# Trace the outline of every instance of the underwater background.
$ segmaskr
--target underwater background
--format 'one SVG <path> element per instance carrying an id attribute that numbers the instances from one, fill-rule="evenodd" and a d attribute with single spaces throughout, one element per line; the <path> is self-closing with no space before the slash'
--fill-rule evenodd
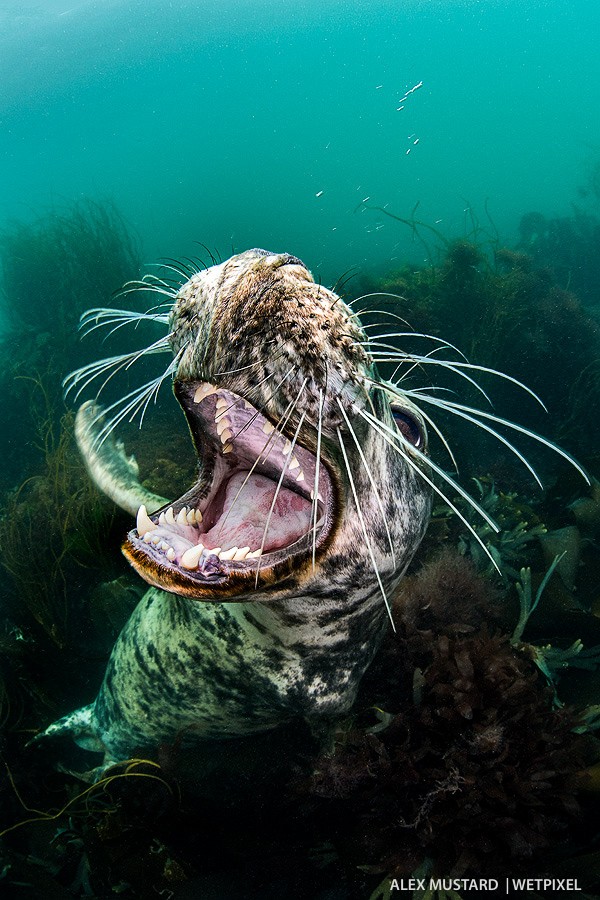
<path id="1" fill-rule="evenodd" d="M 211 897 L 387 898 L 414 894 L 390 889 L 393 876 L 577 877 L 582 897 L 600 897 L 600 854 L 597 797 L 600 786 L 600 417 L 600 6 L 593 0 L 280 0 L 163 0 L 15 3 L 0 0 L 0 333 L 2 417 L 0 484 L 0 896 L 28 897 Z M 131 335 L 118 333 L 105 343 L 78 335 L 79 316 L 90 307 L 152 305 L 145 296 L 114 299 L 114 292 L 161 260 L 179 260 L 187 271 L 253 246 L 298 255 L 324 284 L 337 284 L 346 299 L 379 292 L 369 307 L 405 317 L 416 331 L 442 335 L 478 365 L 496 367 L 525 382 L 544 399 L 548 412 L 509 384 L 481 380 L 493 394 L 495 412 L 544 434 L 574 455 L 590 474 L 589 485 L 564 460 L 521 435 L 509 435 L 537 468 L 547 491 L 539 490 L 517 458 L 463 422 L 443 424 L 459 459 L 462 483 L 503 527 L 499 536 L 472 522 L 504 573 L 497 576 L 477 543 L 442 501 L 436 502 L 429 532 L 395 601 L 401 642 L 388 640 L 366 678 L 356 708 L 326 753 L 293 728 L 279 737 L 207 750 L 201 800 L 179 772 L 178 747 L 167 747 L 89 788 L 25 744 L 38 730 L 96 693 L 112 643 L 145 588 L 118 553 L 130 521 L 90 485 L 73 443 L 74 397 L 63 399 L 62 378 L 75 367 L 131 348 Z M 182 416 L 167 389 L 143 430 L 123 422 L 127 450 L 136 452 L 144 484 L 167 496 L 193 479 L 194 460 Z M 136 338 L 140 347 L 157 335 L 141 325 Z M 432 898 L 477 895 L 440 890 Z M 123 395 L 125 379 L 106 398 Z"/>
<path id="2" fill-rule="evenodd" d="M 2 0 L 0 7 L 0 109 L 2 140 L 0 147 L 0 223 L 32 217 L 80 198 L 112 199 L 141 240 L 146 261 L 191 253 L 194 239 L 218 249 L 222 256 L 252 246 L 291 250 L 329 281 L 351 266 L 370 269 L 424 255 L 411 245 L 410 235 L 365 206 L 382 206 L 406 217 L 418 202 L 420 217 L 454 238 L 465 229 L 465 210 L 471 206 L 481 218 L 485 201 L 503 241 L 515 241 L 520 215 L 533 209 L 549 216 L 568 215 L 574 202 L 585 205 L 580 193 L 598 159 L 600 91 L 597 46 L 600 11 L 594 0 L 438 0 L 281 0 L 172 0 L 12 3 Z"/>

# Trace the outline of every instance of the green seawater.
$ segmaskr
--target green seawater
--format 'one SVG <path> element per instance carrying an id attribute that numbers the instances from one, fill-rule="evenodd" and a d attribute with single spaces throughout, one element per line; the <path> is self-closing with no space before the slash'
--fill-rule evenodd
<path id="1" fill-rule="evenodd" d="M 385 207 L 405 218 L 418 203 L 418 217 L 452 237 L 463 235 L 470 208 L 486 223 L 485 203 L 503 240 L 513 243 L 521 214 L 535 208 L 548 215 L 568 214 L 600 151 L 599 4 L 594 0 L 285 0 L 135 0 L 48 0 L 24 5 L 2 0 L 0 7 L 0 226 L 67 206 L 82 197 L 113 200 L 142 241 L 145 260 L 194 254 L 198 240 L 223 255 L 257 245 L 298 254 L 324 280 L 333 280 L 350 267 L 388 269 L 405 260 L 423 261 L 423 248 L 412 243 L 410 231 L 362 204 Z"/>

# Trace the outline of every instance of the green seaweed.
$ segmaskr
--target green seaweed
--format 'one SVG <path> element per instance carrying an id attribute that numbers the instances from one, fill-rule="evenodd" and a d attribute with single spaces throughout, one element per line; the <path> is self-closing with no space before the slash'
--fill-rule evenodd
<path id="1" fill-rule="evenodd" d="M 35 427 L 29 416 L 29 389 L 23 378 L 39 376 L 49 394 L 58 402 L 62 392 L 61 382 L 65 374 L 80 362 L 84 354 L 99 355 L 91 341 L 85 346 L 79 341 L 78 324 L 81 313 L 90 307 L 105 306 L 109 297 L 139 270 L 139 249 L 116 207 L 111 202 L 99 203 L 89 200 L 83 200 L 64 210 L 55 209 L 31 222 L 13 222 L 0 232 L 0 350 L 4 362 L 0 375 L 0 390 L 3 396 L 5 420 L 11 423 L 10 439 L 4 443 L 3 464 L 0 474 L 0 490 L 8 490 L 39 458 L 30 446 L 30 436 Z"/>
<path id="2" fill-rule="evenodd" d="M 73 604 L 78 602 L 76 587 L 79 581 L 76 570 L 80 567 L 108 568 L 109 562 L 105 541 L 114 514 L 112 506 L 99 494 L 87 476 L 74 446 L 72 413 L 64 413 L 57 426 L 55 407 L 43 381 L 33 378 L 32 419 L 36 424 L 36 442 L 44 462 L 38 474 L 30 476 L 7 498 L 5 514 L 0 521 L 0 542 L 2 566 L 11 577 L 15 588 L 12 613 L 21 618 L 25 608 L 30 616 L 60 648 L 68 643 Z"/>
<path id="3" fill-rule="evenodd" d="M 498 369 L 524 382 L 546 402 L 550 415 L 546 416 L 541 408 L 523 405 L 528 425 L 558 440 L 581 457 L 595 453 L 600 440 L 600 423 L 585 412 L 600 402 L 600 326 L 592 308 L 588 308 L 567 280 L 521 249 L 502 247 L 496 233 L 472 223 L 466 237 L 450 242 L 424 223 L 386 213 L 403 225 L 410 227 L 421 238 L 425 227 L 435 242 L 433 249 L 426 241 L 429 265 L 405 265 L 378 278 L 366 277 L 358 284 L 355 295 L 374 295 L 378 309 L 377 321 L 385 321 L 385 313 L 402 316 L 415 331 L 437 335 L 457 346 L 473 363 Z M 515 406 L 512 388 L 494 383 L 494 406 Z M 476 437 L 472 442 L 471 458 L 480 457 L 484 442 Z M 443 388 L 453 387 L 445 370 L 437 383 Z M 410 350 L 410 339 L 402 338 L 403 348 Z M 461 395 L 470 399 L 464 385 L 461 381 Z M 427 377 L 433 377 L 433 366 L 427 366 Z M 389 375 L 395 370 L 391 364 L 383 373 Z"/>

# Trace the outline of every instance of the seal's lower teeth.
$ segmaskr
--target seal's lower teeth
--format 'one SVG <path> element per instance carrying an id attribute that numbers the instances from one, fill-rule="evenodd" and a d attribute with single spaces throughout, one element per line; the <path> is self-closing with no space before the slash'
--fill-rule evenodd
<path id="1" fill-rule="evenodd" d="M 219 555 L 222 560 L 232 560 L 237 552 L 238 552 L 239 548 L 237 546 L 225 551 L 222 551 Z"/>
<path id="2" fill-rule="evenodd" d="M 199 561 L 205 549 L 201 543 L 194 546 L 185 551 L 181 558 L 180 565 L 184 568 L 191 570 L 196 569 Z"/>

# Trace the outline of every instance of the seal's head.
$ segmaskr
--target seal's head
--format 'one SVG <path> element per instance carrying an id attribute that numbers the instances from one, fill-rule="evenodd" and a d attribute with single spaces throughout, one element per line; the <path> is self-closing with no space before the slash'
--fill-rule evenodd
<path id="1" fill-rule="evenodd" d="M 149 583 L 188 598 L 223 600 L 273 599 L 282 593 L 318 597 L 326 584 L 367 594 L 385 593 L 403 571 L 423 536 L 429 509 L 429 485 L 420 477 L 426 446 L 425 426 L 419 410 L 399 392 L 390 400 L 378 379 L 366 336 L 355 313 L 334 293 L 317 284 L 301 261 L 290 255 L 252 249 L 194 275 L 179 290 L 171 310 L 169 340 L 174 356 L 174 390 L 187 418 L 199 459 L 198 481 L 187 493 L 149 517 L 143 508 L 124 546 L 125 555 Z"/>

